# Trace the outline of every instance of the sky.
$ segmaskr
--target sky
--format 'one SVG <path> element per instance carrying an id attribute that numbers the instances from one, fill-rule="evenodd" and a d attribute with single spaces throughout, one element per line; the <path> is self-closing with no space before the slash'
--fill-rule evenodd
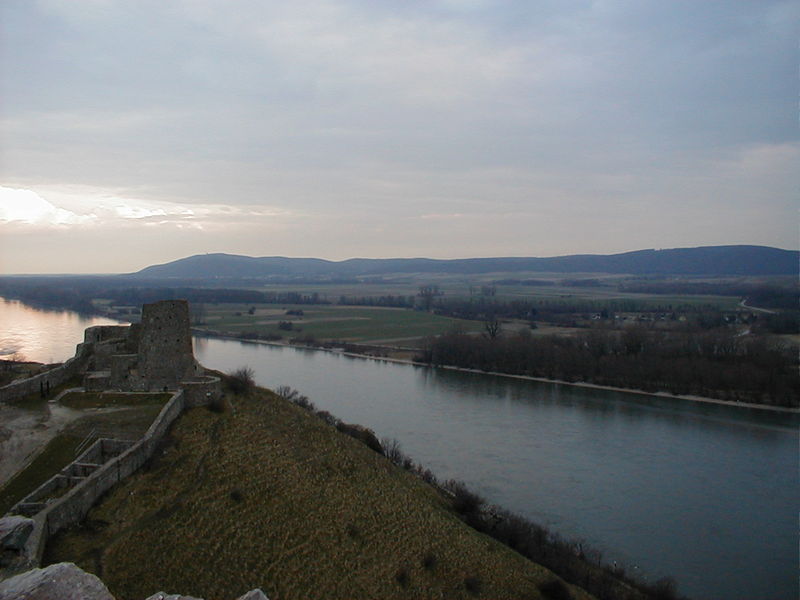
<path id="1" fill-rule="evenodd" d="M 798 45 L 800 5 L 796 0 L 597 0 L 317 0 L 286 2 L 255 0 L 3 0 L 0 9 L 0 273 L 116 273 L 206 252 L 319 258 L 541 256 L 728 244 L 756 244 L 798 249 L 800 146 L 798 134 Z"/>

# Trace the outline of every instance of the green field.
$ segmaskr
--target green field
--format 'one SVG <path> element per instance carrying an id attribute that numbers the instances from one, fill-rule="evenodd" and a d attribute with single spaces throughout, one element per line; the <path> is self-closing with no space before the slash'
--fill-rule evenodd
<path id="1" fill-rule="evenodd" d="M 318 294 L 321 299 L 337 304 L 341 296 L 352 298 L 388 296 L 416 296 L 421 285 L 437 285 L 444 298 L 468 298 L 480 295 L 482 285 L 493 285 L 496 289 L 495 298 L 502 301 L 515 300 L 606 300 L 621 299 L 636 300 L 646 304 L 660 306 L 665 304 L 682 305 L 712 305 L 724 310 L 734 310 L 741 298 L 730 296 L 683 294 L 645 294 L 619 291 L 618 285 L 630 279 L 628 275 L 610 275 L 594 273 L 580 273 L 496 272 L 476 275 L 451 274 L 408 274 L 388 276 L 378 281 L 365 280 L 361 282 L 325 284 L 321 283 L 273 284 L 266 286 L 251 286 L 254 290 L 282 293 L 295 292 L 307 295 Z M 533 279 L 550 283 L 543 285 L 495 284 L 504 279 Z M 599 285 L 578 286 L 574 285 L 564 285 L 564 281 L 573 281 L 582 279 L 599 281 Z"/>
<path id="2" fill-rule="evenodd" d="M 339 306 L 335 305 L 281 305 L 271 304 L 249 305 L 223 304 L 206 304 L 205 308 L 204 325 L 195 325 L 196 328 L 237 333 L 254 332 L 260 334 L 281 335 L 285 340 L 310 336 L 318 340 L 332 340 L 352 342 L 385 342 L 412 343 L 422 337 L 438 334 L 457 328 L 467 331 L 480 331 L 484 327 L 481 322 L 445 317 L 408 309 Z M 292 329 L 288 330 L 278 327 L 281 322 L 290 322 Z M 301 311 L 303 315 L 288 315 L 287 311 Z M 255 306 L 254 314 L 247 313 Z"/>
<path id="3" fill-rule="evenodd" d="M 250 397 L 231 399 L 236 409 L 217 414 L 204 408 L 188 410 L 173 426 L 170 443 L 149 466 L 116 486 L 91 510 L 83 524 L 55 537 L 47 547 L 45 562 L 73 561 L 86 570 L 99 574 L 119 600 L 142 599 L 161 589 L 216 600 L 232 599 L 258 586 L 272 599 L 419 598 L 547 599 L 539 587 L 556 579 L 551 572 L 466 526 L 454 513 L 447 498 L 431 486 L 316 417 L 265 390 L 256 390 Z M 572 588 L 574 600 L 590 597 L 581 590 Z"/>
<path id="4" fill-rule="evenodd" d="M 60 434 L 53 438 L 25 469 L 18 473 L 0 489 L 0 515 L 5 514 L 14 505 L 25 497 L 75 459 L 75 451 L 82 441 L 81 437 L 69 434 Z"/>

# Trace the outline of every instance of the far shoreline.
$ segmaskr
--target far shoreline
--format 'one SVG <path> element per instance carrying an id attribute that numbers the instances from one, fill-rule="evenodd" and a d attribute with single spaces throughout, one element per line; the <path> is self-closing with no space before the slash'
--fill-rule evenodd
<path id="1" fill-rule="evenodd" d="M 513 374 L 460 367 L 449 365 L 433 365 L 400 358 L 377 356 L 316 346 L 258 339 L 249 339 L 201 330 L 193 330 L 193 334 L 211 338 L 220 339 L 282 347 L 317 350 L 355 358 L 368 359 L 434 369 L 438 368 L 448 370 L 485 375 L 489 375 L 545 383 L 574 386 L 583 388 L 650 396 L 665 399 L 674 399 L 741 408 L 761 410 L 794 415 L 800 415 L 800 408 L 795 408 L 717 399 L 702 396 L 675 394 L 663 391 L 653 392 L 636 389 L 596 384 L 589 382 L 575 382 L 525 375 Z"/>

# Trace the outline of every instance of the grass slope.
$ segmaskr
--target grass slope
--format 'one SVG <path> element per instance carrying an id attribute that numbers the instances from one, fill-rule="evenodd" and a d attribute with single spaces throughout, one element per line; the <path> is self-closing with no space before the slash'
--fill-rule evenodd
<path id="1" fill-rule="evenodd" d="M 216 600 L 232 598 L 260 586 L 272 600 L 320 598 L 548 598 L 540 590 L 556 579 L 553 574 L 460 522 L 441 493 L 315 417 L 262 389 L 250 396 L 233 400 L 234 409 L 221 414 L 202 408 L 190 410 L 173 427 L 170 440 L 150 465 L 113 489 L 89 514 L 83 525 L 57 537 L 48 545 L 46 561 L 70 560 L 99 575 L 119 600 L 145 598 L 159 589 Z M 573 598 L 590 598 L 583 591 L 573 587 Z"/>

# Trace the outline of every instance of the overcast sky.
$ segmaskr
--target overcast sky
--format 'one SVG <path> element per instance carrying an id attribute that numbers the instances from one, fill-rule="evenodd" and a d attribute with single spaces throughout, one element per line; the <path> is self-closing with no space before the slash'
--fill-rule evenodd
<path id="1" fill-rule="evenodd" d="M 758 244 L 797 249 L 800 146 L 798 135 L 798 45 L 800 2 L 790 1 L 349 0 L 273 1 L 265 0 L 3 0 L 0 44 L 0 273 L 123 272 L 203 252 L 322 257 L 408 257 L 543 256 L 721 244 Z"/>

